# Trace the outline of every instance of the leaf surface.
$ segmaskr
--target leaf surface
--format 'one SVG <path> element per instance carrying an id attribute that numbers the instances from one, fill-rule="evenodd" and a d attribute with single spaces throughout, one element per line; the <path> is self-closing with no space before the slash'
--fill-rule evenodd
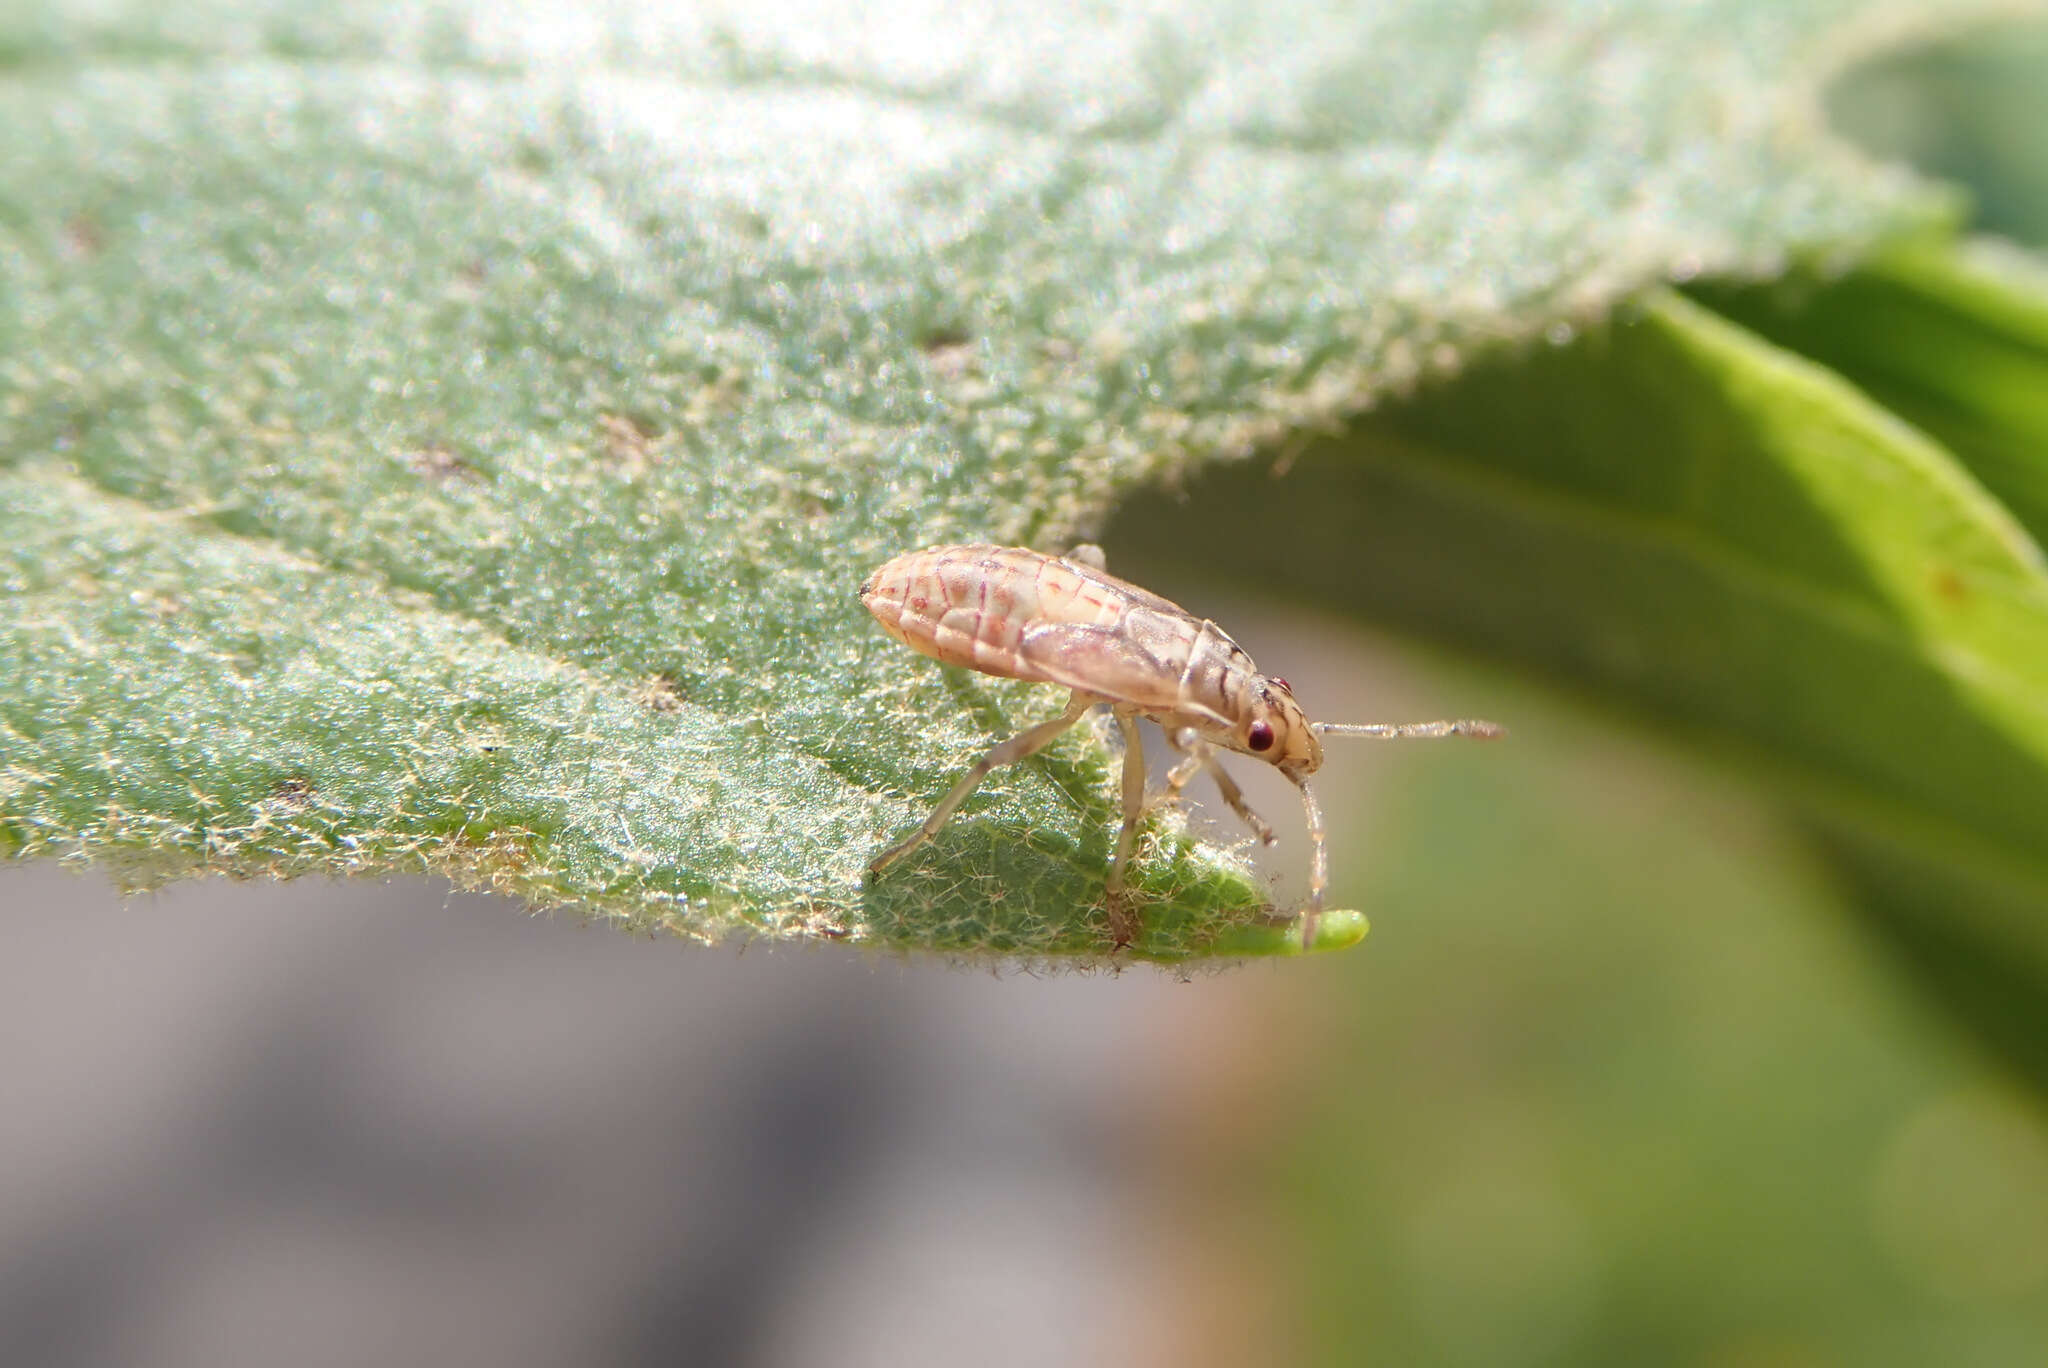
<path id="1" fill-rule="evenodd" d="M 852 594 L 868 568 L 907 546 L 971 539 L 1063 546 L 1134 487 L 1334 420 L 1485 344 L 1588 317 L 1662 274 L 1762 270 L 1803 249 L 1850 249 L 1947 214 L 1946 201 L 1842 152 L 1818 128 L 1816 84 L 1861 45 L 1967 9 L 1830 0 L 1661 7 L 1489 4 L 903 7 L 884 19 L 842 6 L 243 3 L 12 7 L 0 21 L 0 622 L 0 843 L 110 863 L 136 883 L 187 873 L 376 872 L 419 868 L 699 936 L 749 929 L 1016 955 L 1098 955 L 1105 947 L 1100 891 L 1114 820 L 1110 767 L 1086 736 L 996 780 L 929 852 L 869 885 L 864 861 L 929 808 L 973 753 L 1059 705 L 1043 693 L 937 671 L 875 632 Z M 1284 949 L 1291 939 L 1243 868 L 1163 822 L 1142 861 L 1149 956 Z"/>

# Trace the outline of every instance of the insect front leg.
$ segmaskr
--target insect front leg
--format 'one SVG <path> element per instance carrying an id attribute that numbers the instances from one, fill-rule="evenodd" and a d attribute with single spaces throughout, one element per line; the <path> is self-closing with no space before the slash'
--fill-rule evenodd
<path id="1" fill-rule="evenodd" d="M 994 770 L 1022 759 L 1041 749 L 1078 722 L 1094 701 L 1076 692 L 1061 716 L 1033 727 L 991 748 L 953 788 L 916 832 L 875 858 L 869 867 L 871 873 L 877 874 L 937 834 L 974 789 Z"/>
<path id="2" fill-rule="evenodd" d="M 1107 884 L 1107 892 L 1112 935 L 1117 946 L 1129 945 L 1139 928 L 1124 906 L 1125 877 L 1145 808 L 1144 795 L 1146 771 L 1141 735 L 1135 709 L 1118 707 L 1113 711 L 1123 737 L 1125 749 L 1122 790 L 1123 821 L 1119 833 L 1116 853 Z"/>
<path id="3" fill-rule="evenodd" d="M 1165 799 L 1170 802 L 1178 800 L 1183 789 L 1204 766 L 1206 759 L 1205 748 L 1193 728 L 1182 728 L 1167 732 L 1168 743 L 1175 749 L 1185 753 L 1185 757 L 1171 768 L 1166 776 Z"/>
<path id="4" fill-rule="evenodd" d="M 1277 837 L 1271 826 L 1249 807 L 1240 788 L 1216 760 L 1213 753 L 1206 758 L 1205 765 L 1212 775 L 1226 804 L 1252 831 L 1261 844 L 1270 846 L 1276 843 Z"/>
<path id="5" fill-rule="evenodd" d="M 1265 845 L 1275 845 L 1277 838 L 1271 826 L 1250 808 L 1243 793 L 1217 759 L 1214 747 L 1200 738 L 1193 728 L 1181 728 L 1177 733 L 1169 733 L 1170 742 L 1187 753 L 1187 757 L 1170 770 L 1167 779 L 1167 797 L 1174 800 L 1198 770 L 1206 769 L 1211 774 L 1226 805 L 1251 829 L 1258 840 Z"/>
<path id="6" fill-rule="evenodd" d="M 1302 795 L 1306 823 L 1311 845 L 1310 892 L 1308 904 L 1302 918 L 1302 949 L 1307 950 L 1313 947 L 1320 919 L 1328 876 L 1327 837 L 1323 814 L 1319 803 L 1305 779 L 1293 778 Z"/>

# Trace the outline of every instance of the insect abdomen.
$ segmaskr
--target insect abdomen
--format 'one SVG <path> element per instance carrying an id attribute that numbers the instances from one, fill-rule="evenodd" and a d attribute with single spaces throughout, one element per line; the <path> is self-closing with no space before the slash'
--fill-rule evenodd
<path id="1" fill-rule="evenodd" d="M 947 663 L 997 675 L 1030 679 L 1038 676 L 1024 667 L 1018 648 L 1035 611 L 1037 574 L 1046 558 L 1025 550 L 990 546 L 951 546 L 904 554 L 879 567 L 860 590 L 863 603 L 889 633 L 913 649 Z"/>
<path id="2" fill-rule="evenodd" d="M 1216 717 L 1228 696 L 1240 693 L 1251 662 L 1226 636 L 1169 601 L 1087 566 L 1024 549 L 976 545 L 943 547 L 906 554 L 881 566 L 861 589 L 862 600 L 891 636 L 940 661 L 1006 677 L 1055 682 L 1161 713 L 1187 708 Z"/>

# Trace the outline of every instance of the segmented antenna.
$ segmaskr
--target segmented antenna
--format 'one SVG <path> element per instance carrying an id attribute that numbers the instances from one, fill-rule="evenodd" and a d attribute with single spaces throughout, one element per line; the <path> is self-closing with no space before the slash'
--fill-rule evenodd
<path id="1" fill-rule="evenodd" d="M 1496 739 L 1506 736 L 1506 729 L 1499 724 L 1477 719 L 1462 719 L 1405 724 L 1367 724 L 1311 723 L 1311 729 L 1318 734 L 1363 737 L 1381 739 L 1431 739 L 1459 736 L 1481 739 Z"/>

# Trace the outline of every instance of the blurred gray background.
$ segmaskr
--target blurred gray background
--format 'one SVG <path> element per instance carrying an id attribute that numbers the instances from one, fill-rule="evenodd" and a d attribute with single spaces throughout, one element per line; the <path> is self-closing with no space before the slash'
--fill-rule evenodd
<path id="1" fill-rule="evenodd" d="M 0 1363 L 19 1364 L 437 1361 L 445 1363 L 828 1363 L 1125 1361 L 1145 1336 L 1146 1250 L 1137 1148 L 1143 1139 L 1141 1057 L 1203 1034 L 1204 992 L 1147 972 L 1112 980 L 1007 978 L 832 950 L 707 950 L 522 915 L 516 907 L 407 880 L 384 885 L 197 886 L 121 904 L 102 882 L 39 866 L 0 874 L 0 1036 L 10 1042 L 0 1123 Z"/>

